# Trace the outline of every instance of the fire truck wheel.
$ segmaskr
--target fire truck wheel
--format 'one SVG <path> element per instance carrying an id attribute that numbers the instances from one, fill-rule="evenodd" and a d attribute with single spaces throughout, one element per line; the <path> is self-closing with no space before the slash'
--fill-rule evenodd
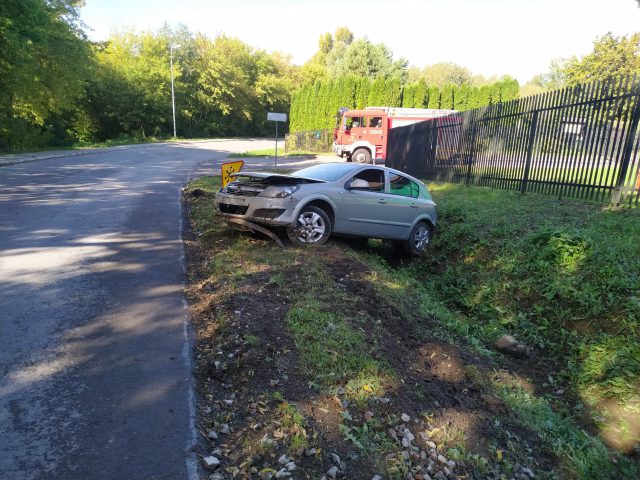
<path id="1" fill-rule="evenodd" d="M 352 160 L 356 162 L 357 163 L 371 163 L 371 155 L 368 150 L 364 149 L 365 148 L 356 149 L 352 156 Z"/>

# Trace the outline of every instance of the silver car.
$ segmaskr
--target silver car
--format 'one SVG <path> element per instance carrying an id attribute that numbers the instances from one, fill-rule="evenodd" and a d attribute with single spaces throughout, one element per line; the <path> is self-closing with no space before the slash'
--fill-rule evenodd
<path id="1" fill-rule="evenodd" d="M 429 243 L 437 222 L 436 206 L 424 184 L 415 178 L 396 170 L 384 167 L 349 163 L 326 163 L 303 169 L 287 175 L 262 172 L 240 172 L 235 174 L 235 180 L 219 191 L 215 197 L 217 211 L 232 228 L 270 233 L 264 226 L 284 227 L 291 242 L 297 245 L 320 245 L 325 243 L 331 234 L 392 240 L 401 242 L 406 250 L 413 255 L 421 255 Z"/>

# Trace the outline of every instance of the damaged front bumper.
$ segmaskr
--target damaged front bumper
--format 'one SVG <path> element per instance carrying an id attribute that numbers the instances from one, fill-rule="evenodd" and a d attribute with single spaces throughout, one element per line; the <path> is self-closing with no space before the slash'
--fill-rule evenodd
<path id="1" fill-rule="evenodd" d="M 267 236 L 276 242 L 280 247 L 284 247 L 282 240 L 273 232 L 266 228 L 262 226 L 245 220 L 240 218 L 236 218 L 231 216 L 228 216 L 224 219 L 228 226 L 237 230 L 254 232 L 258 232 L 263 234 Z"/>
<path id="2" fill-rule="evenodd" d="M 218 192 L 215 197 L 216 212 L 226 222 L 229 227 L 238 230 L 257 232 L 264 234 L 273 240 L 280 246 L 284 246 L 280 238 L 264 226 L 274 226 L 285 227 L 294 223 L 294 213 L 297 202 L 291 197 L 280 199 L 255 196 L 247 197 Z"/>
<path id="3" fill-rule="evenodd" d="M 256 196 L 241 196 L 218 192 L 215 197 L 215 202 L 217 211 L 223 218 L 236 218 L 260 224 L 275 226 L 286 226 L 295 223 L 294 213 L 298 202 L 290 196 L 285 198 L 272 198 Z"/>

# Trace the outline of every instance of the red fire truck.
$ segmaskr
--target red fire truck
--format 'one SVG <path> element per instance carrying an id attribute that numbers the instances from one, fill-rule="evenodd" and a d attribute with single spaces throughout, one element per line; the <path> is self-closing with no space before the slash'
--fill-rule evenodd
<path id="1" fill-rule="evenodd" d="M 360 163 L 376 163 L 377 160 L 386 160 L 388 131 L 393 128 L 409 125 L 422 121 L 447 116 L 458 112 L 454 110 L 401 108 L 389 107 L 367 107 L 362 110 L 350 110 L 343 107 L 338 111 L 333 147 L 335 153 L 341 157 L 346 157 L 348 161 L 354 161 Z"/>

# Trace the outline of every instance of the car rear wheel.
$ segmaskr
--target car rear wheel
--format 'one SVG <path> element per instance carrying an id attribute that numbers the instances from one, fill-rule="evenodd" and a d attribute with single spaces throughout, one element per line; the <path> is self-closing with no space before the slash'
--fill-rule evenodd
<path id="1" fill-rule="evenodd" d="M 320 208 L 312 206 L 308 206 L 303 208 L 299 215 L 295 225 L 287 227 L 287 235 L 290 241 L 295 245 L 301 246 L 322 245 L 327 241 L 331 233 L 332 228 L 330 219 L 326 212 Z"/>
<path id="2" fill-rule="evenodd" d="M 407 253 L 416 256 L 422 255 L 425 251 L 431 240 L 433 232 L 433 227 L 425 221 L 419 221 L 414 227 L 408 240 L 404 241 L 404 248 Z"/>
<path id="3" fill-rule="evenodd" d="M 352 160 L 357 163 L 371 163 L 371 155 L 369 151 L 365 149 L 361 148 L 355 151 L 352 156 Z"/>

